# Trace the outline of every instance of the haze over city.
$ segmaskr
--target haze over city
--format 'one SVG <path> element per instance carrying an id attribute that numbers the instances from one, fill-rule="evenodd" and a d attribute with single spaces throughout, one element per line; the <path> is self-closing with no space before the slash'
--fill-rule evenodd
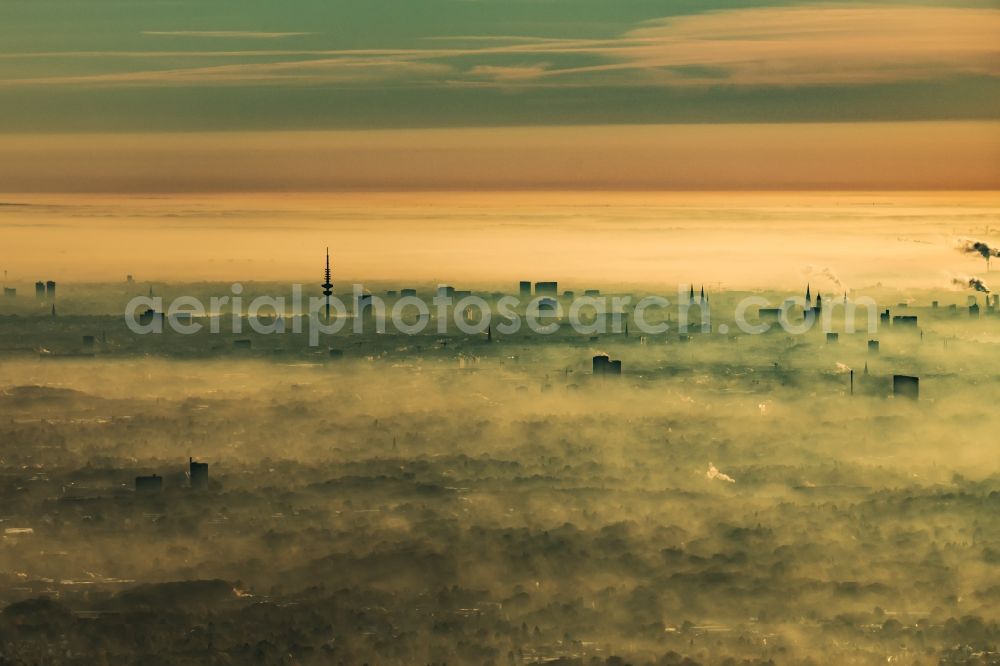
<path id="1" fill-rule="evenodd" d="M 692 666 L 696 664 L 1000 664 L 1000 458 L 997 454 L 1000 333 L 1000 8 L 974 1 L 851 3 L 607 0 L 175 0 L 168 2 L 33 0 L 0 8 L 0 664 L 220 664 Z"/>

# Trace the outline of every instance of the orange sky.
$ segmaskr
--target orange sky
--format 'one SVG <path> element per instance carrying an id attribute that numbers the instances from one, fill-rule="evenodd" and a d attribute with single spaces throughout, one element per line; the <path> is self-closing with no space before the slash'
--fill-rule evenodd
<path id="1" fill-rule="evenodd" d="M 233 281 L 302 281 L 315 287 L 322 276 L 323 248 L 330 245 L 338 294 L 348 290 L 351 280 L 386 280 L 398 287 L 411 280 L 509 289 L 520 279 L 558 279 L 567 290 L 626 283 L 661 287 L 689 281 L 727 287 L 779 286 L 797 288 L 809 280 L 822 289 L 857 288 L 876 284 L 952 289 L 951 274 L 981 275 L 990 283 L 982 257 L 957 252 L 957 240 L 968 236 L 999 244 L 1000 200 L 994 191 L 970 192 L 630 193 L 626 192 L 408 193 L 324 193 L 137 195 L 78 195 L 26 194 L 4 197 L 0 212 L 0 268 L 8 270 L 10 283 L 29 294 L 35 280 L 55 279 L 61 283 L 95 280 L 121 282 L 126 274 L 157 283 L 208 280 Z M 842 288 L 823 277 L 825 268 L 840 276 Z"/>
<path id="2" fill-rule="evenodd" d="M 0 134 L 0 192 L 180 192 L 380 190 L 436 189 L 441 190 L 621 189 L 706 190 L 735 189 L 810 190 L 883 189 L 994 189 L 1000 187 L 1000 122 L 961 121 L 957 122 L 909 122 L 673 125 L 630 125 L 297 132 L 241 132 L 130 134 Z"/>

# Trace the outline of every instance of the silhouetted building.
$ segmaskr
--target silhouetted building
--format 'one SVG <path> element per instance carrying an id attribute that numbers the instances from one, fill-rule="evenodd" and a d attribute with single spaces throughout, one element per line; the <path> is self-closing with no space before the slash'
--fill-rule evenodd
<path id="1" fill-rule="evenodd" d="M 139 321 L 140 325 L 147 326 L 152 324 L 158 318 L 162 320 L 164 315 L 150 308 L 139 314 Z"/>
<path id="2" fill-rule="evenodd" d="M 898 315 L 893 317 L 893 321 L 892 323 L 893 327 L 916 328 L 918 323 L 918 319 L 917 316 L 911 315 Z"/>
<path id="3" fill-rule="evenodd" d="M 541 312 L 555 313 L 558 307 L 558 303 L 555 299 L 551 298 L 543 298 L 538 301 L 538 311 Z"/>
<path id="4" fill-rule="evenodd" d="M 528 299 L 530 300 L 532 290 L 532 286 L 530 281 L 519 281 L 519 294 L 521 298 Z"/>
<path id="5" fill-rule="evenodd" d="M 593 297 L 594 296 L 599 296 L 601 292 L 600 291 L 599 289 L 588 289 L 584 291 L 584 295 Z"/>
<path id="6" fill-rule="evenodd" d="M 36 300 L 40 301 L 44 301 L 45 297 L 45 291 L 46 287 L 44 282 L 39 281 L 35 283 L 35 294 Z"/>
<path id="7" fill-rule="evenodd" d="M 807 288 L 805 296 L 805 309 L 811 309 L 812 305 L 812 301 L 810 285 L 807 284 Z"/>
<path id="8" fill-rule="evenodd" d="M 190 487 L 193 489 L 208 489 L 208 464 L 193 461 L 189 456 L 189 467 Z"/>
<path id="9" fill-rule="evenodd" d="M 919 378 L 913 376 L 899 375 L 893 375 L 893 396 L 917 400 L 919 397 Z"/>
<path id="10" fill-rule="evenodd" d="M 880 344 L 878 340 L 868 340 L 867 347 L 869 354 L 878 354 L 880 350 Z"/>
<path id="11" fill-rule="evenodd" d="M 575 292 L 571 290 L 568 290 L 563 292 L 563 298 L 567 299 L 571 299 L 575 297 Z"/>
<path id="12" fill-rule="evenodd" d="M 16 288 L 12 288 L 4 287 L 4 296 L 7 298 L 16 298 Z"/>
<path id="13" fill-rule="evenodd" d="M 416 296 L 417 290 L 413 288 L 405 288 L 400 290 L 401 297 L 411 297 Z"/>
<path id="14" fill-rule="evenodd" d="M 46 282 L 45 288 L 46 290 L 46 298 L 50 301 L 54 301 L 56 296 L 56 282 L 50 280 Z"/>
<path id="15" fill-rule="evenodd" d="M 826 343 L 831 344 L 839 343 L 839 334 L 836 332 L 826 332 Z"/>
<path id="16" fill-rule="evenodd" d="M 139 476 L 135 477 L 135 492 L 145 494 L 159 494 L 162 490 L 162 477 L 155 474 L 147 476 Z"/>
<path id="17" fill-rule="evenodd" d="M 455 293 L 454 287 L 447 285 L 439 285 L 437 289 L 437 296 L 442 297 L 454 297 Z"/>
<path id="18" fill-rule="evenodd" d="M 84 335 L 82 338 L 82 344 L 85 349 L 93 349 L 96 343 L 96 338 L 92 335 Z"/>
<path id="19" fill-rule="evenodd" d="M 890 310 L 888 308 L 879 314 L 880 319 L 880 325 L 882 326 L 889 327 L 891 324 Z"/>
<path id="20" fill-rule="evenodd" d="M 328 246 L 326 249 L 326 262 L 324 274 L 324 281 L 321 285 L 323 288 L 322 294 L 323 292 L 325 303 L 325 322 L 329 325 L 331 318 L 331 297 L 333 293 L 332 288 L 330 263 Z"/>
<path id="21" fill-rule="evenodd" d="M 609 376 L 607 375 L 621 376 L 622 364 L 620 360 L 612 360 L 606 355 L 599 355 L 592 358 L 593 368 L 592 372 L 594 376 Z"/>
<path id="22" fill-rule="evenodd" d="M 968 311 L 971 318 L 980 318 L 980 307 L 978 303 L 974 303 L 968 307 Z"/>
<path id="23" fill-rule="evenodd" d="M 781 308 L 760 308 L 758 312 L 758 316 L 761 322 L 765 322 L 774 324 L 780 322 Z"/>
<path id="24" fill-rule="evenodd" d="M 545 295 L 554 297 L 558 295 L 558 283 L 554 281 L 549 282 L 535 282 L 535 295 L 538 296 Z"/>
<path id="25" fill-rule="evenodd" d="M 610 362 L 610 358 L 606 355 L 598 355 L 593 357 L 592 362 L 592 371 L 594 375 L 602 375 L 606 373 L 606 369 Z"/>

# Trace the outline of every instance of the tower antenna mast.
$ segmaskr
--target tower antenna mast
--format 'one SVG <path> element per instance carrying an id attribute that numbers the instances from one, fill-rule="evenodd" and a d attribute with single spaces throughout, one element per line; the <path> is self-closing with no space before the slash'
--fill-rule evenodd
<path id="1" fill-rule="evenodd" d="M 322 285 L 325 298 L 325 320 L 328 325 L 330 322 L 331 298 L 332 292 L 331 273 L 330 264 L 329 249 L 327 246 L 326 251 L 325 281 Z"/>

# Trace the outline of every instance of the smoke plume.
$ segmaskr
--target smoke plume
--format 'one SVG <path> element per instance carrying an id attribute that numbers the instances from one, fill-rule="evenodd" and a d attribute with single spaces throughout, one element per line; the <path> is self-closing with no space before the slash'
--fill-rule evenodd
<path id="1" fill-rule="evenodd" d="M 966 240 L 961 247 L 962 251 L 969 254 L 976 253 L 980 254 L 985 259 L 1000 257 L 1000 249 L 991 247 L 986 242 L 971 240 Z"/>
<path id="2" fill-rule="evenodd" d="M 805 274 L 810 276 L 815 275 L 819 275 L 825 277 L 839 288 L 843 288 L 843 284 L 837 275 L 829 267 L 822 267 L 818 268 L 808 264 L 803 270 Z"/>
<path id="3" fill-rule="evenodd" d="M 953 278 L 952 282 L 956 285 L 973 289 L 976 291 L 986 293 L 990 293 L 990 290 L 984 282 L 979 278 L 971 276 L 960 276 Z"/>

